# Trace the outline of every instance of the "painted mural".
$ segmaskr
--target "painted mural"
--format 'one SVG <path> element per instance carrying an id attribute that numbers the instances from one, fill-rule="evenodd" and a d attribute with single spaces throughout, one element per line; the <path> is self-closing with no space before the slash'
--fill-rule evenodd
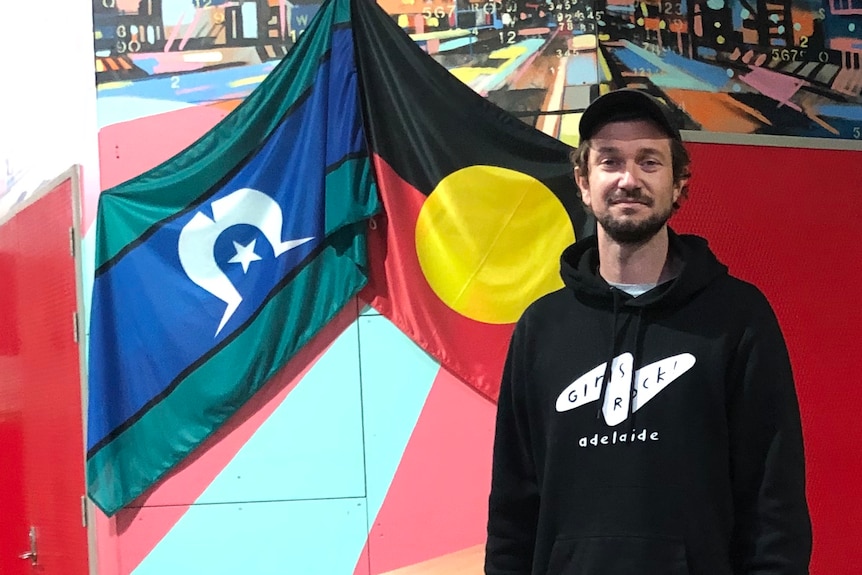
<path id="1" fill-rule="evenodd" d="M 809 137 L 830 140 L 862 140 L 862 1 L 848 0 L 381 0 L 381 5 L 426 52 L 474 90 L 543 131 L 573 144 L 580 111 L 600 92 L 625 86 L 646 89 L 671 101 L 686 129 L 719 133 Z M 105 125 L 189 106 L 221 104 L 229 109 L 253 90 L 301 36 L 320 5 L 313 0 L 93 0 L 100 125 Z"/>

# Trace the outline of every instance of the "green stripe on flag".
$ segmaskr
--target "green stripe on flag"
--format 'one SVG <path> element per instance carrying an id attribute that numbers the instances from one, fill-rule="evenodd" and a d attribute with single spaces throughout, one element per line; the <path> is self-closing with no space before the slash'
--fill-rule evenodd
<path id="1" fill-rule="evenodd" d="M 201 200 L 201 190 L 211 190 L 261 145 L 287 114 L 312 87 L 318 72 L 321 59 L 327 57 L 331 49 L 331 28 L 350 21 L 349 1 L 324 4 L 289 55 L 291 65 L 278 67 L 230 114 L 215 127 L 184 151 L 137 177 L 103 192 L 99 200 L 97 225 L 96 270 L 156 225 L 192 207 Z M 110 222 L 110 234 L 104 231 L 105 222 Z"/>
<path id="2" fill-rule="evenodd" d="M 323 249 L 266 304 L 246 329 L 177 384 L 171 392 L 90 459 L 87 464 L 90 491 L 97 506 L 109 515 L 138 496 L 171 469 L 224 422 L 271 377 L 367 283 L 364 271 L 356 262 L 365 262 L 365 236 L 358 228 L 364 228 L 366 222 L 359 222 L 341 229 L 329 237 Z M 294 326 L 293 330 L 272 330 L 273 323 Z M 315 293 L 314 304 L 307 299 L 309 293 Z M 232 373 L 234 377 L 226 378 L 225 373 Z"/>

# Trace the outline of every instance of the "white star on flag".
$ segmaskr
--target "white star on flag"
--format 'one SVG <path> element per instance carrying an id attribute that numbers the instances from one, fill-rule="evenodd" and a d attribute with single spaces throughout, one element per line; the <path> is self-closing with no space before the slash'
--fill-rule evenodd
<path id="1" fill-rule="evenodd" d="M 244 246 L 234 240 L 233 244 L 236 250 L 236 255 L 229 260 L 229 263 L 241 263 L 244 273 L 247 273 L 250 263 L 254 261 L 258 261 L 262 259 L 259 255 L 255 253 L 254 248 L 256 243 L 256 239 L 253 239 L 249 244 Z"/>

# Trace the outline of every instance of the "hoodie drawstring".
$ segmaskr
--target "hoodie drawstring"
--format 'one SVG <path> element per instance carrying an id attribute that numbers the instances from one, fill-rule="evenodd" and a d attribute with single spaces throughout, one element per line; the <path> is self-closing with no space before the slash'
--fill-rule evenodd
<path id="1" fill-rule="evenodd" d="M 613 317 L 609 355 L 607 360 L 601 385 L 601 389 L 597 414 L 597 419 L 601 418 L 603 414 L 603 408 L 605 401 L 608 386 L 611 378 L 613 361 L 616 351 L 617 327 L 617 323 L 619 311 L 619 295 L 616 289 L 612 287 L 613 311 Z"/>
<path id="2" fill-rule="evenodd" d="M 634 403 L 637 392 L 636 386 L 637 382 L 636 378 L 637 368 L 640 364 L 640 360 L 642 353 L 642 345 L 643 339 L 641 331 L 642 319 L 644 312 L 644 308 L 640 307 L 635 320 L 634 327 L 635 338 L 633 352 L 633 361 L 631 379 L 631 383 L 627 417 L 628 427 L 627 433 L 631 434 L 634 430 Z"/>

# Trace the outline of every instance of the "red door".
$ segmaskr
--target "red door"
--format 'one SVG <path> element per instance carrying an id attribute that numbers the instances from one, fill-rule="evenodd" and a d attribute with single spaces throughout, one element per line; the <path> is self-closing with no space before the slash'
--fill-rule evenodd
<path id="1" fill-rule="evenodd" d="M 73 193 L 77 187 L 77 177 L 72 170 L 47 188 L 46 193 L 9 218 L 0 216 L 0 294 L 0 455 L 0 556 L 0 573 L 7 575 L 86 575 L 88 571 L 88 536 L 82 518 L 82 497 L 85 493 L 80 354 L 75 328 L 79 299 L 75 260 L 71 253 L 70 230 L 74 224 Z"/>

